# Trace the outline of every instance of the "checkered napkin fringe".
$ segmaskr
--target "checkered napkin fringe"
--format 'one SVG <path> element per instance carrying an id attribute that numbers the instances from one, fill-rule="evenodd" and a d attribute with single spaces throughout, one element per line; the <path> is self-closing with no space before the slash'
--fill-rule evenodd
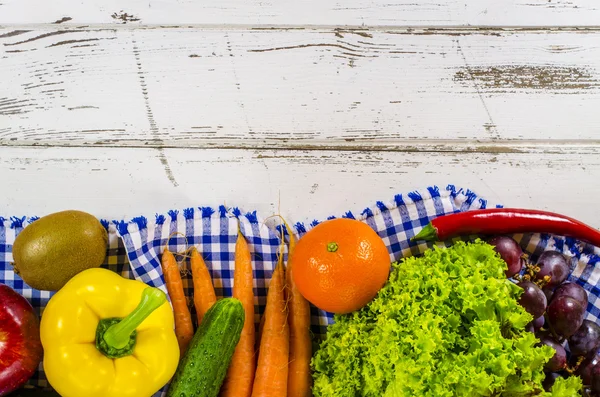
<path id="1" fill-rule="evenodd" d="M 158 214 L 151 220 L 141 216 L 128 221 L 102 221 L 109 232 L 109 246 L 107 259 L 104 266 L 128 278 L 136 278 L 150 285 L 165 289 L 160 266 L 160 254 L 166 245 L 173 252 L 183 253 L 193 245 L 202 254 L 211 273 L 217 297 L 231 296 L 234 266 L 234 254 L 238 225 L 249 244 L 252 255 L 255 283 L 255 321 L 257 325 L 264 310 L 268 285 L 275 264 L 281 235 L 287 236 L 288 231 L 281 227 L 270 227 L 255 212 L 243 213 L 240 209 L 221 206 L 217 209 L 206 207 L 188 208 L 181 211 L 172 210 L 165 214 Z M 419 191 L 396 195 L 391 202 L 377 202 L 374 207 L 364 209 L 361 213 L 346 212 L 340 216 L 364 221 L 375 230 L 387 245 L 391 262 L 406 256 L 422 254 L 432 243 L 410 242 L 411 238 L 432 219 L 441 215 L 487 207 L 487 201 L 471 191 L 448 185 L 444 190 L 435 186 Z M 513 235 L 533 261 L 545 250 L 559 250 L 572 259 L 572 272 L 569 279 L 583 286 L 590 294 L 586 318 L 597 322 L 600 315 L 600 291 L 597 286 L 600 275 L 598 249 L 578 242 L 573 239 L 540 234 Z M 7 284 L 30 300 L 35 309 L 41 313 L 52 294 L 30 288 L 12 271 L 12 244 L 21 229 L 38 218 L 14 217 L 6 219 L 0 217 L 0 282 Z M 312 319 L 311 328 L 316 341 L 325 336 L 327 325 L 333 322 L 332 314 L 311 307 Z M 193 292 L 189 261 L 179 255 L 185 291 L 193 312 L 192 296 Z M 299 237 L 320 222 L 316 221 L 308 223 L 295 223 L 293 232 Z M 29 383 L 38 386 L 48 386 L 41 366 Z M 165 388 L 154 396 L 164 395 Z M 445 243 L 451 244 L 459 238 Z"/>

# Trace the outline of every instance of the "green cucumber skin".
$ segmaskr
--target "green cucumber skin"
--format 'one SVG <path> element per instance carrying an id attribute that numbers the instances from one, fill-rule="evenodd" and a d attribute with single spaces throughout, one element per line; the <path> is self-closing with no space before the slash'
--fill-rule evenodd
<path id="1" fill-rule="evenodd" d="M 241 302 L 234 298 L 223 298 L 215 303 L 206 313 L 190 344 L 189 349 L 180 362 L 168 390 L 167 397 L 217 397 L 225 377 L 235 349 L 239 341 L 245 318 L 245 313 Z"/>

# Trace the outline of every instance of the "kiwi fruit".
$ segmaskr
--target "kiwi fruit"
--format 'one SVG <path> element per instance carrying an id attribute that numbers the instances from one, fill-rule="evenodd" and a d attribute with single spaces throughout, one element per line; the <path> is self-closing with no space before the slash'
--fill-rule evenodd
<path id="1" fill-rule="evenodd" d="M 51 214 L 40 218 L 23 229 L 16 238 L 12 248 L 14 270 L 30 287 L 40 290 L 57 291 L 69 280 L 78 273 L 89 268 L 99 267 L 104 261 L 106 256 L 108 240 L 107 232 L 97 218 L 90 214 L 81 211 L 69 210 Z"/>

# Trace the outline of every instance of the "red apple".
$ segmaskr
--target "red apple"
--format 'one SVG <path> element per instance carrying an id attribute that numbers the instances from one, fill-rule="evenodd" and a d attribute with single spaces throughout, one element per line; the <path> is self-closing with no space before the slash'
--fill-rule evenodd
<path id="1" fill-rule="evenodd" d="M 20 387 L 33 375 L 41 360 L 43 351 L 40 339 L 39 318 L 29 302 L 11 288 L 0 283 L 0 396 L 4 396 Z"/>

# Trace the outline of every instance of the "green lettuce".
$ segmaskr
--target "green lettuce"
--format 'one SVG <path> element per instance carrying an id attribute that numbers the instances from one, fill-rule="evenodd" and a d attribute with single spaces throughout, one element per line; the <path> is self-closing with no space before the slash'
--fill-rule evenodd
<path id="1" fill-rule="evenodd" d="M 314 383 L 313 392 L 315 397 L 336 397 L 473 396 L 577 396 L 581 387 L 579 377 L 557 382 L 552 393 L 544 392 L 541 383 L 544 378 L 543 367 L 554 352 L 549 346 L 535 346 L 540 341 L 524 327 L 533 319 L 517 302 L 522 290 L 504 277 L 506 264 L 488 243 L 478 240 L 472 243 L 458 242 L 450 248 L 435 247 L 419 257 L 411 257 L 394 264 L 389 280 L 372 302 L 360 310 L 346 315 L 336 315 L 334 324 L 329 327 L 326 338 L 320 345 L 311 362 Z"/>

